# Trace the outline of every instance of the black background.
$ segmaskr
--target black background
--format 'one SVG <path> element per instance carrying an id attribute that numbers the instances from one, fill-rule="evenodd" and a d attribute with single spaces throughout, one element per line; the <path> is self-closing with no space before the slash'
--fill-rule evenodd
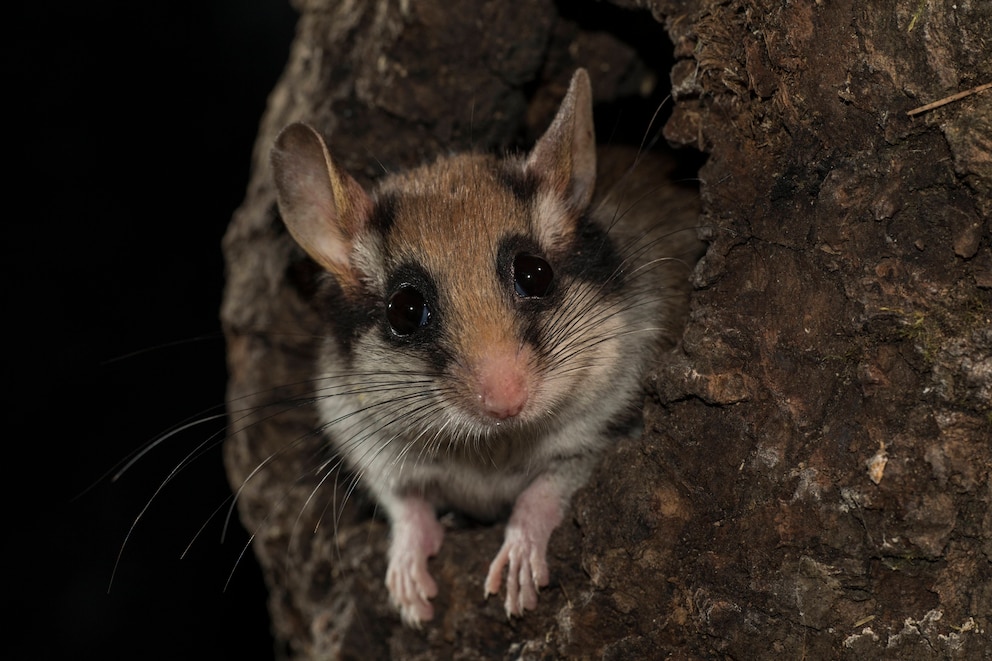
<path id="1" fill-rule="evenodd" d="M 267 96 L 284 67 L 297 16 L 286 0 L 191 0 L 150 3 L 99 0 L 85 3 L 21 3 L 5 20 L 5 196 L 8 201 L 3 234 L 5 425 L 2 459 L 6 508 L 4 602 L 14 619 L 5 628 L 13 637 L 2 656 L 17 659 L 130 659 L 273 658 L 262 579 L 237 519 L 221 544 L 225 510 L 210 518 L 229 494 L 218 444 L 223 420 L 203 425 L 171 438 L 142 458 L 116 482 L 101 476 L 162 431 L 208 409 L 221 414 L 226 376 L 218 313 L 224 281 L 220 240 L 248 182 L 251 150 Z M 205 441 L 207 448 L 154 498 L 159 485 L 190 451 Z M 151 504 L 125 545 L 129 527 L 151 498 Z M 205 522 L 207 526 L 183 560 L 179 556 Z"/>

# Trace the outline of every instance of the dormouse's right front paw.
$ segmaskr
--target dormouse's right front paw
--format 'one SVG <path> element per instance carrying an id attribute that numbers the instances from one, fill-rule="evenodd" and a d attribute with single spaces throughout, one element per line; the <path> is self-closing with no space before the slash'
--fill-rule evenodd
<path id="1" fill-rule="evenodd" d="M 433 618 L 433 607 L 429 600 L 437 595 L 437 585 L 427 569 L 427 556 L 422 554 L 406 553 L 400 552 L 391 559 L 387 572 L 386 582 L 392 604 L 399 610 L 402 619 L 405 624 L 417 628 Z"/>
<path id="2" fill-rule="evenodd" d="M 423 622 L 433 619 L 434 609 L 429 600 L 437 594 L 438 588 L 428 569 L 428 559 L 440 550 L 444 534 L 443 528 L 436 518 L 432 506 L 422 499 L 414 497 L 408 497 L 397 502 L 391 511 L 392 525 L 392 538 L 390 546 L 386 582 L 391 601 L 398 610 L 405 624 L 419 628 Z"/>

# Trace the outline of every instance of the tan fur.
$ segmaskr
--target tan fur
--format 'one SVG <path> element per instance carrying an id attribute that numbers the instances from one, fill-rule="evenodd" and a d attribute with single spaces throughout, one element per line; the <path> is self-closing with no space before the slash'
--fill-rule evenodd
<path id="1" fill-rule="evenodd" d="M 524 234 L 529 232 L 526 209 L 492 175 L 492 157 L 477 155 L 459 155 L 399 176 L 383 187 L 384 192 L 402 192 L 405 205 L 401 208 L 389 238 L 389 249 L 402 260 L 408 258 L 421 263 L 436 280 L 445 284 L 440 303 L 450 324 L 450 334 L 455 340 L 456 354 L 470 362 L 477 359 L 486 346 L 506 342 L 515 335 L 515 324 L 507 306 L 493 305 L 504 297 L 493 275 L 499 241 L 511 233 Z"/>

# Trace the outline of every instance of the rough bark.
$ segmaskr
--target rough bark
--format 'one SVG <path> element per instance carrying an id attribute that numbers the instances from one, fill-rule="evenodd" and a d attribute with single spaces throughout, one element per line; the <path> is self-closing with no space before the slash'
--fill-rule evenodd
<path id="1" fill-rule="evenodd" d="M 510 2 L 341 2 L 298 0 L 301 17 L 290 60 L 260 128 L 250 189 L 224 240 L 229 275 L 223 313 L 229 344 L 231 437 L 225 446 L 229 476 L 268 582 L 273 626 L 284 658 L 921 658 L 991 658 L 992 618 L 992 89 L 910 116 L 917 106 L 992 81 L 992 9 L 986 4 L 729 1 L 616 2 L 630 12 L 594 3 Z M 500 546 L 502 527 L 453 526 L 432 568 L 440 586 L 436 620 L 420 631 L 405 629 L 388 606 L 383 580 L 387 530 L 343 484 L 318 484 L 321 445 L 305 395 L 319 324 L 306 299 L 313 268 L 294 247 L 277 217 L 266 153 L 280 127 L 302 118 L 323 129 L 338 160 L 362 181 L 449 150 L 519 146 L 544 128 L 575 66 L 590 68 L 599 108 L 609 112 L 644 106 L 642 94 L 670 76 L 675 104 L 664 134 L 671 144 L 695 147 L 709 156 L 700 173 L 708 253 L 694 274 L 693 312 L 682 344 L 651 378 L 643 439 L 619 444 L 575 500 L 570 518 L 551 540 L 552 581 L 535 613 L 507 623 L 498 599 L 481 599 L 486 564 Z M 627 114 L 623 123 L 643 135 L 649 118 Z"/>

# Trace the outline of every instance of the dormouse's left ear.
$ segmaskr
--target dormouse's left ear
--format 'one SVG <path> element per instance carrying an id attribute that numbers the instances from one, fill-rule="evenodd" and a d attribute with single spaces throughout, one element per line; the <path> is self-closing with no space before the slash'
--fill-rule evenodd
<path id="1" fill-rule="evenodd" d="M 590 204 L 595 186 L 596 164 L 596 153 L 592 106 L 592 96 L 590 80 L 585 69 L 579 68 L 574 73 L 567 93 L 552 123 L 531 151 L 525 165 L 527 172 L 534 175 L 541 184 L 541 188 L 557 196 L 571 213 L 579 213 Z"/>

